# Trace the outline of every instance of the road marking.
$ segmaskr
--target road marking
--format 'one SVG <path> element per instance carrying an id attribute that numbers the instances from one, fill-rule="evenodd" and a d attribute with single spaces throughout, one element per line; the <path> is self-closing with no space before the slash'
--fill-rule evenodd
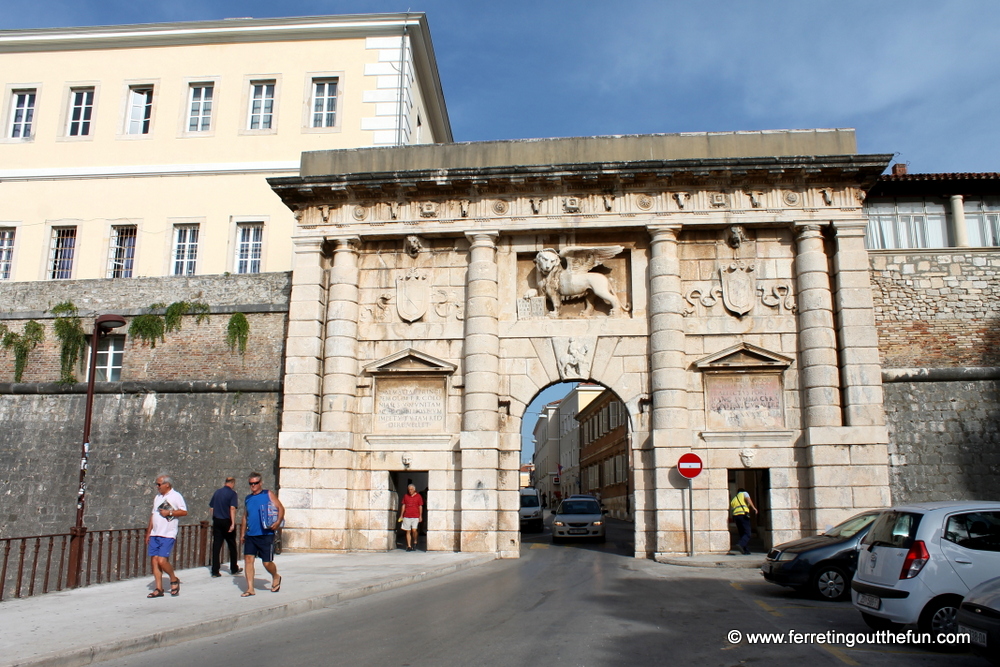
<path id="1" fill-rule="evenodd" d="M 730 582 L 730 585 L 734 588 L 738 590 L 744 590 L 742 585 L 740 583 L 734 582 Z"/>
<path id="2" fill-rule="evenodd" d="M 775 609 L 765 602 L 760 600 L 754 600 L 758 605 L 767 612 L 774 616 L 779 617 L 783 616 L 783 614 Z"/>
<path id="3" fill-rule="evenodd" d="M 530 549 L 546 549 L 550 546 L 549 545 L 544 543 L 535 543 L 531 545 Z"/>
<path id="4" fill-rule="evenodd" d="M 844 663 L 853 667 L 859 667 L 860 664 L 849 657 L 840 649 L 830 645 L 824 644 L 820 647 L 827 651 Z"/>

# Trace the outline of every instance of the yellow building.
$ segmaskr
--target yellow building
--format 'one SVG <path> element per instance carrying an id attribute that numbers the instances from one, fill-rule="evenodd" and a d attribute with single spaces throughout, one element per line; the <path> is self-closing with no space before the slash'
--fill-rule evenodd
<path id="1" fill-rule="evenodd" d="M 291 268 L 293 216 L 264 181 L 268 176 L 297 176 L 302 151 L 452 141 L 451 132 L 427 22 L 423 14 L 381 14 L 302 18 L 252 19 L 40 30 L 0 31 L 0 84 L 3 88 L 0 152 L 0 280 L 17 281 L 285 271 Z"/>

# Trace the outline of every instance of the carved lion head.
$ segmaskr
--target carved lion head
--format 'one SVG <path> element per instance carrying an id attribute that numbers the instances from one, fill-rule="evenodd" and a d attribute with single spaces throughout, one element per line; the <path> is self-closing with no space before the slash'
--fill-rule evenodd
<path id="1" fill-rule="evenodd" d="M 542 276 L 547 275 L 555 268 L 561 264 L 561 260 L 557 252 L 551 249 L 545 249 L 536 254 L 534 262 L 538 271 Z"/>

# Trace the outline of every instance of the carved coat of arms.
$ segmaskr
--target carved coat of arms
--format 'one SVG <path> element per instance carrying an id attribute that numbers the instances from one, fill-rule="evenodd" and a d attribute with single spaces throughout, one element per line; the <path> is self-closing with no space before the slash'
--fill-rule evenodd
<path id="1" fill-rule="evenodd" d="M 734 262 L 719 268 L 723 300 L 725 307 L 739 317 L 751 312 L 757 295 L 755 265 L 742 262 Z"/>
<path id="2" fill-rule="evenodd" d="M 430 281 L 427 272 L 411 269 L 404 274 L 396 277 L 396 309 L 401 319 L 406 322 L 414 322 L 423 317 L 430 301 Z"/>

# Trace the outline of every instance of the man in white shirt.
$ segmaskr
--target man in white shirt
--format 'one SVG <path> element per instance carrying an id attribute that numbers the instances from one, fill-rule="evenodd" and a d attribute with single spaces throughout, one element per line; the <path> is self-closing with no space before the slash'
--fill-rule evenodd
<path id="1" fill-rule="evenodd" d="M 170 596 L 178 596 L 181 584 L 168 560 L 176 539 L 179 527 L 177 519 L 188 514 L 184 499 L 172 486 L 172 480 L 169 476 L 161 475 L 155 481 L 158 492 L 154 500 L 153 507 L 146 534 L 146 541 L 154 578 L 154 590 L 146 597 L 150 598 L 163 597 L 164 593 L 162 586 L 162 573 L 166 573 L 170 581 Z"/>

